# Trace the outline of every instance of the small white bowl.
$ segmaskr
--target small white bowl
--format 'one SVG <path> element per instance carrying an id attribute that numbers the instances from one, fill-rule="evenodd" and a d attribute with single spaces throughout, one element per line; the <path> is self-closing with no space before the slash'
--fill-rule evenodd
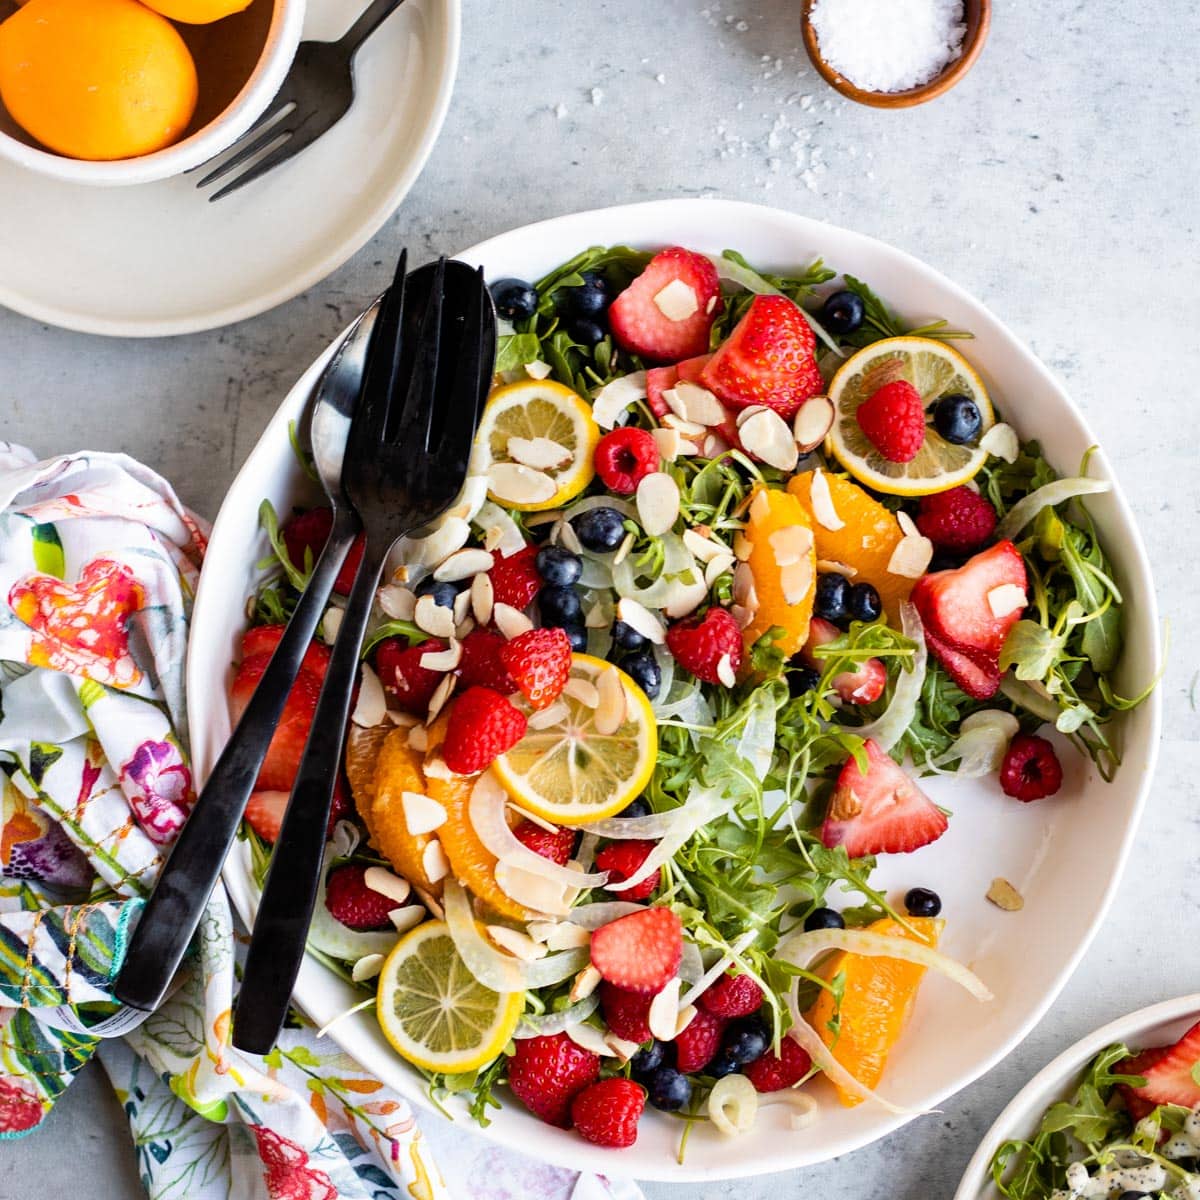
<path id="1" fill-rule="evenodd" d="M 141 184 L 176 176 L 211 159 L 232 144 L 253 125 L 282 86 L 300 42 L 307 0 L 273 0 L 272 12 L 260 55 L 238 91 L 219 113 L 175 144 L 147 155 L 112 161 L 90 161 L 71 158 L 43 148 L 18 128 L 0 103 L 0 156 L 37 173 L 68 182 L 105 187 Z M 190 45 L 218 26 L 190 26 L 174 23 Z M 205 74 L 199 61 L 201 97 L 197 112 L 203 112 L 205 97 Z M 223 21 L 238 21 L 244 14 L 234 14 Z M 7 6 L 0 1 L 0 15 L 7 15 Z M 272 0 L 255 0 L 258 5 L 270 4 Z"/>

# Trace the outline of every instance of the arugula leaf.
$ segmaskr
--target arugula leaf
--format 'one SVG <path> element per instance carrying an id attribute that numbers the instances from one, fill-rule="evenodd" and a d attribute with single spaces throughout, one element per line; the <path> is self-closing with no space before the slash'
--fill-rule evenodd
<path id="1" fill-rule="evenodd" d="M 972 339 L 974 335 L 970 332 L 951 329 L 943 318 L 923 325 L 908 327 L 899 318 L 866 283 L 849 274 L 844 274 L 845 288 L 860 297 L 864 306 L 864 320 L 859 329 L 852 334 L 844 335 L 841 340 L 847 344 L 861 348 L 885 338 L 908 335 L 948 340 Z"/>

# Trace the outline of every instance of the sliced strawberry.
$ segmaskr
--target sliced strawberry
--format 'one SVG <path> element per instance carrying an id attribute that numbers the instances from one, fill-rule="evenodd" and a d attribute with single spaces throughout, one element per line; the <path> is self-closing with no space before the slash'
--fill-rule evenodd
<path id="1" fill-rule="evenodd" d="M 1164 1104 L 1178 1105 L 1190 1109 L 1200 1104 L 1200 1085 L 1196 1081 L 1200 1060 L 1200 1022 L 1196 1022 L 1174 1045 L 1150 1050 L 1116 1064 L 1113 1069 L 1114 1073 L 1144 1076 L 1147 1082 L 1140 1088 L 1122 1084 L 1122 1094 L 1133 1113 L 1143 1105 L 1152 1107 Z M 1146 1115 L 1147 1109 L 1139 1114 Z"/>
<path id="2" fill-rule="evenodd" d="M 527 545 L 507 557 L 496 554 L 493 566 L 488 574 L 492 584 L 495 602 L 505 604 L 518 609 L 524 609 L 532 602 L 543 584 L 536 566 L 536 559 L 539 547 L 535 545 Z"/>
<path id="3" fill-rule="evenodd" d="M 949 645 L 926 628 L 925 639 L 928 647 L 960 689 L 967 695 L 975 699 L 986 699 L 994 696 L 1000 686 L 1001 674 L 997 663 L 993 664 L 986 661 L 978 661 L 969 655 Z"/>
<path id="4" fill-rule="evenodd" d="M 661 419 L 671 410 L 664 396 L 664 392 L 674 387 L 679 381 L 698 382 L 701 374 L 711 358 L 711 354 L 703 354 L 669 366 L 650 368 L 646 373 L 647 402 L 655 416 Z"/>
<path id="5" fill-rule="evenodd" d="M 257 789 L 267 791 L 281 790 L 287 793 L 291 789 L 314 714 L 322 683 L 321 678 L 309 671 L 301 670 L 291 690 L 260 770 L 256 785 Z M 258 654 L 244 661 L 239 668 L 231 689 L 231 713 L 235 722 L 239 720 L 270 659 L 270 654 Z"/>
<path id="6" fill-rule="evenodd" d="M 830 685 L 844 703 L 869 704 L 878 699 L 885 689 L 887 677 L 885 665 L 877 658 L 871 658 L 864 661 L 856 670 L 841 672 L 832 678 Z M 808 666 L 819 673 L 824 669 L 824 661 L 812 653 L 814 649 L 833 640 L 841 635 L 841 631 L 832 623 L 821 618 L 812 618 L 810 625 L 808 641 L 801 651 L 801 658 Z"/>
<path id="7" fill-rule="evenodd" d="M 251 794 L 244 815 L 246 820 L 260 837 L 272 844 L 277 840 L 290 794 L 289 790 L 258 790 Z"/>
<path id="8" fill-rule="evenodd" d="M 869 767 L 865 776 L 860 770 L 854 757 L 850 757 L 840 772 L 821 833 L 821 841 L 828 847 L 843 846 L 851 859 L 875 854 L 910 852 L 938 839 L 948 828 L 947 819 L 896 762 L 870 738 L 864 743 Z"/>
<path id="9" fill-rule="evenodd" d="M 515 689 L 515 683 L 501 660 L 501 652 L 507 644 L 503 636 L 491 629 L 481 627 L 473 630 L 462 641 L 458 673 L 462 687 L 482 686 L 507 694 Z"/>
<path id="10" fill-rule="evenodd" d="M 271 655 L 279 644 L 286 626 L 275 624 L 252 627 L 244 633 L 241 644 L 241 656 L 244 661 L 261 654 Z M 309 646 L 303 659 L 301 669 L 310 671 L 323 679 L 327 669 L 331 653 L 329 647 L 318 641 L 312 641 Z"/>
<path id="11" fill-rule="evenodd" d="M 523 820 L 513 830 L 514 836 L 526 847 L 542 857 L 554 862 L 558 865 L 565 867 L 570 860 L 574 852 L 577 830 L 565 828 L 549 830 L 529 820 Z"/>
<path id="12" fill-rule="evenodd" d="M 333 518 L 331 508 L 319 507 L 294 515 L 283 526 L 281 532 L 289 558 L 294 566 L 301 571 L 306 570 L 306 559 L 314 563 L 319 556 L 331 532 Z M 349 596 L 363 553 L 364 542 L 361 534 L 351 548 L 342 564 L 334 585 L 334 591 L 343 596 Z"/>
<path id="13" fill-rule="evenodd" d="M 645 994 L 657 994 L 677 974 L 682 955 L 682 926 L 679 917 L 669 909 L 655 906 L 627 915 L 597 929 L 591 937 L 591 960 L 605 980 L 624 990 Z"/>
<path id="14" fill-rule="evenodd" d="M 435 653 L 445 649 L 447 644 L 437 639 L 428 639 L 410 647 L 406 639 L 396 637 L 380 642 L 375 651 L 375 669 L 384 688 L 395 703 L 406 712 L 423 715 L 443 677 L 442 673 L 423 667 L 420 662 L 426 653 Z"/>
<path id="15" fill-rule="evenodd" d="M 608 312 L 609 324 L 616 342 L 625 350 L 656 362 L 669 362 L 703 354 L 708 348 L 709 332 L 716 317 L 723 309 L 718 275 L 711 262 L 703 256 L 680 247 L 671 247 L 654 256 L 640 275 L 612 303 Z"/>

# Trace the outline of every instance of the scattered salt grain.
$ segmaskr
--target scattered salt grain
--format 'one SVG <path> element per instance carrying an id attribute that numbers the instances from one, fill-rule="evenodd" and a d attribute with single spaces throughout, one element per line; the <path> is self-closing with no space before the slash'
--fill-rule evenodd
<path id="1" fill-rule="evenodd" d="M 554 115 L 560 120 L 566 117 L 568 113 L 567 107 L 564 103 L 560 102 L 554 106 Z"/>
<path id="2" fill-rule="evenodd" d="M 592 106 L 599 106 L 603 99 L 604 94 L 603 90 L 597 87 L 593 87 L 590 91 L 590 98 Z"/>
<path id="3" fill-rule="evenodd" d="M 860 88 L 880 93 L 903 91 L 927 83 L 960 56 L 965 32 L 962 0 L 817 0 L 809 16 L 825 62 Z"/>

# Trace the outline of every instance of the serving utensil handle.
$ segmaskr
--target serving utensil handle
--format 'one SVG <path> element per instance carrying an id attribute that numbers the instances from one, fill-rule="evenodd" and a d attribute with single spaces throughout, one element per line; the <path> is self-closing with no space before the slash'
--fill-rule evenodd
<path id="1" fill-rule="evenodd" d="M 405 0 L 373 0 L 338 42 L 347 55 L 353 55 L 361 45 L 395 9 L 397 9 Z"/>

